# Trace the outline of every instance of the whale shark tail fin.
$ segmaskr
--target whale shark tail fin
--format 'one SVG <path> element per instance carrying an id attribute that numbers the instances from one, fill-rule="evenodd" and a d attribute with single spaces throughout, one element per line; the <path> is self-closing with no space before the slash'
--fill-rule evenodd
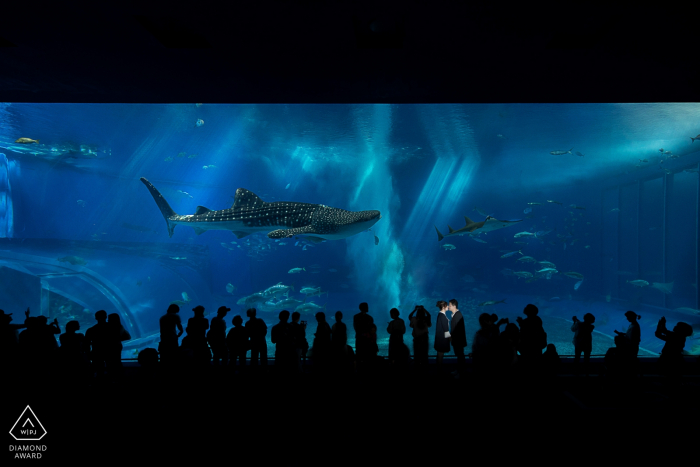
<path id="1" fill-rule="evenodd" d="M 145 178 L 141 177 L 140 179 L 148 189 L 161 212 L 165 218 L 168 230 L 169 237 L 173 237 L 173 232 L 176 224 L 172 223 L 170 219 L 172 216 L 176 216 L 177 214 L 171 207 L 159 191 Z"/>

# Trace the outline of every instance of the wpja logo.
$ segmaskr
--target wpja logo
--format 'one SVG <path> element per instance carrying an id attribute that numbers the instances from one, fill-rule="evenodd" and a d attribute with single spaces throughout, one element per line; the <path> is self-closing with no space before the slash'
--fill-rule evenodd
<path id="1" fill-rule="evenodd" d="M 18 441 L 39 441 L 46 435 L 46 431 L 43 426 L 30 407 L 31 406 L 27 406 L 13 426 L 9 433 Z M 46 451 L 46 445 L 26 444 L 21 445 L 10 445 L 9 450 L 15 453 L 14 459 L 28 458 L 29 459 L 41 459 L 42 453 Z"/>

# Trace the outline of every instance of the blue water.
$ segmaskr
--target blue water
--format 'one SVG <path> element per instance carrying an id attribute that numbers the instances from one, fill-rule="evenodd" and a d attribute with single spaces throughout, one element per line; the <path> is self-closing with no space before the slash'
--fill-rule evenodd
<path id="1" fill-rule="evenodd" d="M 158 319 L 172 301 L 180 300 L 183 323 L 192 316 L 191 307 L 202 304 L 210 318 L 221 304 L 231 308 L 226 321 L 246 310 L 238 301 L 280 282 L 295 287 L 288 297 L 303 301 L 302 287 L 320 288 L 324 295 L 306 298 L 324 309 L 329 323 L 339 309 L 350 326 L 360 302 L 368 302 L 378 328 L 379 353 L 387 354 L 389 309 L 397 306 L 404 320 L 417 303 L 434 313 L 436 300 L 457 298 L 465 315 L 470 343 L 481 311 L 515 319 L 528 302 L 538 306 L 550 339 L 563 355 L 571 352 L 570 316 L 592 312 L 597 317 L 594 350 L 604 354 L 615 329 L 625 331 L 624 311 L 632 309 L 642 314 L 643 350 L 659 353 L 662 342 L 652 336 L 657 319 L 665 314 L 671 326 L 680 319 L 700 328 L 697 291 L 697 197 L 700 142 L 689 139 L 699 134 L 700 104 L 474 105 L 112 105 L 12 103 L 0 105 L 0 221 L 1 307 L 17 316 L 30 303 L 35 312 L 58 318 L 62 330 L 67 320 L 78 319 L 84 333 L 97 309 L 119 313 L 134 340 L 125 343 L 124 357 L 134 357 L 140 348 L 157 346 Z M 301 237 L 274 241 L 261 232 L 239 239 L 228 231 L 208 231 L 198 235 L 187 226 L 178 226 L 169 239 L 165 220 L 139 177 L 145 177 L 155 185 L 178 214 L 193 214 L 198 205 L 214 210 L 230 208 L 237 188 L 246 188 L 267 201 L 289 201 L 321 204 L 353 211 L 379 210 L 383 217 L 372 228 L 348 238 L 313 244 Z M 465 226 L 464 216 L 479 222 L 486 216 L 521 222 L 474 237 L 453 235 L 438 242 L 436 228 L 443 234 Z M 533 273 L 544 268 L 540 261 L 553 262 L 557 272 L 530 280 L 510 272 Z M 259 314 L 271 328 L 279 310 L 272 304 L 258 306 Z M 307 338 L 311 344 L 315 327 L 314 311 L 304 311 L 301 319 L 309 322 Z M 697 354 L 700 348 L 691 337 L 685 349 Z M 30 144 L 14 143 L 20 136 L 40 140 Z M 645 280 L 650 285 L 638 288 L 626 281 Z M 478 306 L 484 302 L 505 300 L 503 304 Z M 582 274 L 583 282 L 571 277 L 566 272 Z M 527 255 L 537 262 L 518 261 Z M 522 251 L 504 259 L 506 252 Z"/>

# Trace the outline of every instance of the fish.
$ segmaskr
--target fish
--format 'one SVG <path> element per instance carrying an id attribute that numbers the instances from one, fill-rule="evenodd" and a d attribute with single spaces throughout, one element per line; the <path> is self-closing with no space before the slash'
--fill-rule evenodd
<path id="1" fill-rule="evenodd" d="M 67 262 L 73 265 L 79 265 L 83 266 L 89 263 L 84 259 L 80 257 L 76 256 L 66 256 L 64 257 L 56 259 L 60 262 Z"/>
<path id="2" fill-rule="evenodd" d="M 556 268 L 556 266 L 552 263 L 548 261 L 539 261 L 538 264 L 540 264 L 545 267 Z"/>
<path id="3" fill-rule="evenodd" d="M 620 212 L 620 209 L 618 208 L 614 208 L 609 211 L 610 212 Z"/>
<path id="4" fill-rule="evenodd" d="M 651 287 L 661 291 L 665 293 L 666 294 L 671 294 L 673 289 L 673 286 L 675 281 L 673 281 L 669 283 L 662 283 L 652 282 Z"/>
<path id="5" fill-rule="evenodd" d="M 632 280 L 634 281 L 627 280 L 626 283 L 629 283 L 636 287 L 644 287 L 649 285 L 649 283 L 647 281 L 643 280 Z"/>
<path id="6" fill-rule="evenodd" d="M 497 134 L 496 137 L 503 139 L 508 139 L 508 138 L 501 134 Z M 700 135 L 699 136 L 700 138 Z"/>
<path id="7" fill-rule="evenodd" d="M 379 244 L 379 240 L 378 236 L 375 235 L 374 238 L 375 246 Z"/>
<path id="8" fill-rule="evenodd" d="M 552 230 L 549 230 L 545 231 L 539 231 L 535 232 L 535 237 L 539 238 L 540 237 L 546 236 L 548 234 L 552 232 Z"/>
<path id="9" fill-rule="evenodd" d="M 85 207 L 86 206 L 86 202 L 83 200 L 77 200 L 77 204 L 81 206 L 81 207 Z"/>
<path id="10" fill-rule="evenodd" d="M 294 291 L 294 286 L 285 286 L 280 282 L 268 288 L 262 292 L 263 296 L 267 298 L 283 295 L 289 296 L 289 290 Z"/>
<path id="11" fill-rule="evenodd" d="M 547 200 L 548 203 L 552 203 L 560 205 L 564 204 L 562 203 L 557 201 L 551 200 Z"/>
<path id="12" fill-rule="evenodd" d="M 527 256 L 522 256 L 522 257 L 517 260 L 517 261 L 528 262 L 536 262 L 536 261 L 533 257 Z"/>
<path id="13" fill-rule="evenodd" d="M 479 233 L 483 233 L 507 227 L 511 225 L 523 221 L 521 220 L 512 221 L 506 220 L 499 220 L 489 216 L 485 221 L 479 222 L 475 222 L 466 216 L 465 217 L 466 226 L 457 230 L 452 229 L 448 224 L 449 234 L 444 235 L 435 227 L 438 237 L 438 241 L 440 241 L 447 236 L 463 234 L 463 233 L 472 232 L 479 230 Z"/>
<path id="14" fill-rule="evenodd" d="M 15 143 L 26 144 L 39 143 L 39 140 L 36 140 L 24 137 L 22 137 L 15 140 Z"/>
<path id="15" fill-rule="evenodd" d="M 181 190 L 177 190 L 177 193 L 179 193 L 189 197 L 189 198 L 193 198 L 194 197 L 190 195 L 190 194 L 186 192 Z"/>
<path id="16" fill-rule="evenodd" d="M 583 281 L 584 280 L 581 280 L 577 282 L 574 285 L 574 290 L 578 290 L 581 285 Z"/>
<path id="17" fill-rule="evenodd" d="M 487 242 L 476 237 L 470 237 L 475 241 L 481 243 L 487 243 Z"/>
<path id="18" fill-rule="evenodd" d="M 214 165 L 206 165 L 202 167 L 204 168 L 202 169 L 209 169 L 216 168 L 216 166 Z"/>
<path id="19" fill-rule="evenodd" d="M 198 119 L 195 124 L 196 126 L 197 127 L 201 127 L 204 123 L 203 119 Z"/>
<path id="20" fill-rule="evenodd" d="M 519 250 L 515 251 L 506 253 L 499 258 L 506 258 L 512 256 L 517 253 L 521 254 L 522 256 L 521 250 Z"/>
<path id="21" fill-rule="evenodd" d="M 584 278 L 585 277 L 581 274 L 576 272 L 567 272 L 562 274 L 566 275 L 565 276 L 573 278 L 580 280 L 583 280 Z"/>
<path id="22" fill-rule="evenodd" d="M 586 156 L 582 153 L 577 151 L 574 154 L 577 156 L 582 157 Z"/>
<path id="23" fill-rule="evenodd" d="M 524 209 L 523 213 L 526 214 L 530 214 L 528 213 L 532 212 L 532 208 L 528 207 L 529 208 Z"/>
<path id="24" fill-rule="evenodd" d="M 291 202 L 265 202 L 253 192 L 238 187 L 232 208 L 214 211 L 199 205 L 193 215 L 179 215 L 174 211 L 156 188 L 142 176 L 141 180 L 148 189 L 166 221 L 169 237 L 172 237 L 175 226 L 181 224 L 193 227 L 197 236 L 208 230 L 231 230 L 239 239 L 256 232 L 267 232 L 267 237 L 272 239 L 302 236 L 313 243 L 346 238 L 366 230 L 382 218 L 379 210 L 355 211 L 348 211 L 319 204 Z"/>
<path id="25" fill-rule="evenodd" d="M 700 139 L 700 134 L 698 134 L 695 138 L 691 137 L 690 136 L 691 140 L 691 145 L 696 139 Z"/>
<path id="26" fill-rule="evenodd" d="M 580 206 L 578 206 L 573 204 L 568 207 L 576 209 L 581 209 L 585 210 L 587 208 Z"/>
<path id="27" fill-rule="evenodd" d="M 188 258 L 184 257 L 170 257 L 170 259 L 177 260 L 185 260 Z"/>
<path id="28" fill-rule="evenodd" d="M 524 231 L 514 235 L 514 238 L 527 237 L 531 236 L 535 236 L 535 233 L 530 232 L 526 231 Z"/>
<path id="29" fill-rule="evenodd" d="M 290 183 L 286 185 L 285 190 L 289 188 L 291 184 L 292 183 Z"/>
<path id="30" fill-rule="evenodd" d="M 188 156 L 188 159 L 193 159 L 198 157 L 198 154 L 192 154 Z"/>
<path id="31" fill-rule="evenodd" d="M 533 277 L 533 274 L 529 272 L 525 271 L 520 271 L 518 272 L 513 272 L 513 274 L 519 277 L 529 278 Z"/>
<path id="32" fill-rule="evenodd" d="M 571 150 L 565 151 L 559 150 L 551 151 L 550 154 L 553 155 L 560 155 L 571 154 L 573 148 L 569 149 Z"/>
<path id="33" fill-rule="evenodd" d="M 450 244 L 446 244 L 442 246 L 445 250 L 453 250 L 457 248 L 454 245 Z"/>
<path id="34" fill-rule="evenodd" d="M 164 161 L 169 162 L 173 161 L 174 160 L 172 156 L 169 156 L 165 158 Z"/>
<path id="35" fill-rule="evenodd" d="M 687 307 L 680 307 L 673 310 L 675 311 L 689 313 L 700 315 L 700 310 Z M 700 138 L 700 135 L 697 136 Z"/>
<path id="36" fill-rule="evenodd" d="M 314 313 L 322 310 L 325 311 L 326 309 L 326 304 L 322 307 L 312 302 L 306 302 L 308 303 L 303 303 L 295 308 L 295 312 L 303 313 L 306 312 L 310 312 Z"/>
<path id="37" fill-rule="evenodd" d="M 187 293 L 186 292 L 182 292 L 181 295 L 183 299 L 186 303 L 189 303 L 191 301 Z"/>
<path id="38" fill-rule="evenodd" d="M 290 274 L 300 273 L 302 271 L 306 271 L 305 268 L 294 268 L 290 270 L 287 272 Z"/>
<path id="39" fill-rule="evenodd" d="M 542 205 L 542 203 L 536 202 L 529 202 L 526 204 L 531 205 Z"/>
<path id="40" fill-rule="evenodd" d="M 585 245 L 584 247 L 585 249 L 589 249 L 590 247 L 590 245 Z"/>
<path id="41" fill-rule="evenodd" d="M 483 302 L 478 305 L 479 306 L 490 306 L 501 303 L 506 303 L 506 302 L 505 298 L 504 300 L 496 301 L 492 300 Z"/>
<path id="42" fill-rule="evenodd" d="M 552 268 L 544 268 L 536 272 L 541 274 L 550 273 L 558 273 L 558 271 L 556 269 Z"/>
<path id="43" fill-rule="evenodd" d="M 305 302 L 292 298 L 287 298 L 277 302 L 276 306 L 280 309 L 294 308 Z"/>
<path id="44" fill-rule="evenodd" d="M 229 282 L 226 286 L 226 290 L 229 294 L 233 294 L 233 293 L 236 289 L 237 288 L 230 283 Z"/>
<path id="45" fill-rule="evenodd" d="M 179 158 L 184 158 L 187 154 L 185 152 L 181 152 L 179 153 L 178 153 L 176 157 Z"/>

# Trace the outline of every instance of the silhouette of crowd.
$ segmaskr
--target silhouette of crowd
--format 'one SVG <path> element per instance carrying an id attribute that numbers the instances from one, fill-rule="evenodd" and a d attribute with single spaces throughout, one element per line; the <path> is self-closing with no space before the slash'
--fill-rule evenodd
<path id="1" fill-rule="evenodd" d="M 477 376 L 509 375 L 514 373 L 553 376 L 560 370 L 561 360 L 554 345 L 549 342 L 536 306 L 528 303 L 514 324 L 493 314 L 483 313 L 478 316 L 479 328 L 471 340 L 470 349 L 465 329 L 465 319 L 459 310 L 457 299 L 438 301 L 435 320 L 423 306 L 418 305 L 408 314 L 408 325 L 411 330 L 413 353 L 404 341 L 407 327 L 397 308 L 390 309 L 388 359 L 378 355 L 377 327 L 366 303 L 361 303 L 352 321 L 355 338 L 355 349 L 348 344 L 348 330 L 341 311 L 335 312 L 333 325 L 328 322 L 324 312 L 315 313 L 317 324 L 310 347 L 307 338 L 307 325 L 298 312 L 281 311 L 269 337 L 274 347 L 274 371 L 283 375 L 297 375 L 309 371 L 319 374 L 351 374 L 384 368 L 399 372 L 412 368 L 419 372 L 427 372 L 431 333 L 438 372 L 442 372 L 444 355 L 453 351 L 458 361 L 451 376 L 458 379 L 466 376 L 466 356 L 471 357 L 472 375 Z M 68 321 L 62 334 L 56 319 L 51 322 L 44 316 L 31 316 L 27 308 L 23 325 L 12 323 L 12 315 L 0 310 L 1 359 L 4 364 L 43 371 L 59 366 L 63 373 L 77 380 L 121 375 L 122 370 L 122 342 L 132 338 L 122 325 L 119 316 L 101 310 L 95 313 L 96 324 L 81 334 L 79 321 Z M 236 374 L 268 370 L 267 326 L 252 307 L 247 310 L 245 323 L 240 315 L 233 316 L 228 334 L 225 319 L 231 308 L 221 306 L 210 322 L 204 315 L 205 308 L 197 305 L 183 330 L 179 305 L 171 304 L 160 320 L 160 341 L 157 349 L 147 348 L 139 353 L 138 362 L 145 368 L 170 368 L 207 366 L 224 367 Z M 625 332 L 615 330 L 614 346 L 607 350 L 604 360 L 605 373 L 612 378 L 639 375 L 638 356 L 641 334 L 638 320 L 642 318 L 631 310 L 624 314 L 630 324 Z M 677 378 L 684 370 L 683 348 L 693 329 L 688 323 L 678 322 L 670 331 L 666 326 L 666 319 L 661 317 L 654 336 L 666 342 L 658 360 L 659 373 Z M 582 321 L 573 316 L 574 373 L 589 375 L 595 317 L 587 312 Z M 60 348 L 55 337 L 59 334 Z"/>

